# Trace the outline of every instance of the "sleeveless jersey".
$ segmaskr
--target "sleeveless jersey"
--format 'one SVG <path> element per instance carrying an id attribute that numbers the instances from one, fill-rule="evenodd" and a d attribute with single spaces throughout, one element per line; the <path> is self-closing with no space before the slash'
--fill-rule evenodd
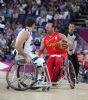
<path id="1" fill-rule="evenodd" d="M 31 33 L 28 31 L 30 30 L 25 28 L 21 30 L 18 35 L 16 41 L 17 42 L 22 33 L 25 31 L 29 33 L 29 36 L 26 42 L 25 43 L 23 49 L 24 47 L 24 52 L 27 53 L 28 53 L 32 52 L 33 48 L 33 40 L 32 33 Z"/>
<path id="2" fill-rule="evenodd" d="M 47 34 L 44 39 L 44 43 L 46 48 L 49 55 L 58 54 L 64 55 L 65 53 L 67 56 L 67 50 L 64 50 L 60 49 L 59 44 L 59 43 L 61 39 L 61 38 L 58 32 L 55 32 L 51 35 Z"/>

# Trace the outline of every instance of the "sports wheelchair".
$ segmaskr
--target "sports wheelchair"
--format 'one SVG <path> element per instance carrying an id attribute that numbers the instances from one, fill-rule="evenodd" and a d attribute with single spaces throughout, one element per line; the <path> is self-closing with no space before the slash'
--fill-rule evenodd
<path id="1" fill-rule="evenodd" d="M 29 89 L 33 89 L 33 90 L 37 89 L 42 88 L 42 91 L 49 91 L 52 86 L 53 82 L 52 84 L 49 73 L 47 67 L 46 63 L 45 63 L 43 68 L 42 71 L 43 75 L 45 76 L 45 80 L 44 83 L 41 83 L 41 81 L 39 85 L 38 82 L 37 77 L 38 73 L 37 69 L 36 64 L 33 63 L 33 62 L 30 64 L 26 64 L 24 59 L 20 59 L 22 60 L 17 60 L 16 62 L 15 59 L 12 65 L 11 65 L 6 74 L 6 80 L 8 85 L 7 88 L 8 90 L 10 86 L 13 89 L 21 91 Z M 65 75 L 64 73 L 66 73 L 67 79 L 70 85 L 71 89 L 74 89 L 75 87 L 75 83 L 76 81 L 74 68 L 72 63 L 67 57 L 66 60 L 64 62 L 63 67 L 62 65 L 61 70 L 58 71 L 58 73 L 57 80 L 59 76 L 61 71 L 63 71 L 63 72 L 63 76 L 62 77 Z"/>

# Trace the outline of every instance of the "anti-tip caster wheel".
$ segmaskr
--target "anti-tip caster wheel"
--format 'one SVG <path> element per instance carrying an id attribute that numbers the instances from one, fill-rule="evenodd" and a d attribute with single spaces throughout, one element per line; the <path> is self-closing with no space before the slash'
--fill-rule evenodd
<path id="1" fill-rule="evenodd" d="M 47 87 L 47 91 L 50 91 L 50 87 Z"/>
<path id="2" fill-rule="evenodd" d="M 46 87 L 43 87 L 42 90 L 44 92 L 46 92 L 47 91 Z"/>
<path id="3" fill-rule="evenodd" d="M 50 90 L 50 87 L 43 87 L 42 90 L 44 92 L 46 92 Z"/>

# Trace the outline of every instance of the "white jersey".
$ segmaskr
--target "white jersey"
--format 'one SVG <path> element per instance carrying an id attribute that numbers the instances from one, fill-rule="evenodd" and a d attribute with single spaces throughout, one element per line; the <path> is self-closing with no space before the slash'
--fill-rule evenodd
<path id="1" fill-rule="evenodd" d="M 32 52 L 33 48 L 33 40 L 32 33 L 30 33 L 29 29 L 25 29 L 25 28 L 21 30 L 18 35 L 16 41 L 17 42 L 21 35 L 24 31 L 28 32 L 29 36 L 27 41 L 25 43 L 23 49 L 24 47 L 24 52 L 32 58 L 36 57 L 35 56 Z"/>

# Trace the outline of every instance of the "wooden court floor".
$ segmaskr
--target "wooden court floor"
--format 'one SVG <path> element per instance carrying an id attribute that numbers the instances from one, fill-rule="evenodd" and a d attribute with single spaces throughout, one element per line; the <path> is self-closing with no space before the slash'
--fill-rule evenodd
<path id="1" fill-rule="evenodd" d="M 7 86 L 5 78 L 5 73 L 1 73 L 0 71 L 0 100 L 88 100 L 88 84 L 81 83 L 77 84 L 75 89 L 70 89 L 69 85 L 65 84 L 67 85 L 64 84 L 58 87 L 54 87 L 48 92 L 42 92 L 41 89 L 35 91 L 31 90 L 23 91 L 16 91 L 11 89 L 7 90 L 6 87 Z"/>

